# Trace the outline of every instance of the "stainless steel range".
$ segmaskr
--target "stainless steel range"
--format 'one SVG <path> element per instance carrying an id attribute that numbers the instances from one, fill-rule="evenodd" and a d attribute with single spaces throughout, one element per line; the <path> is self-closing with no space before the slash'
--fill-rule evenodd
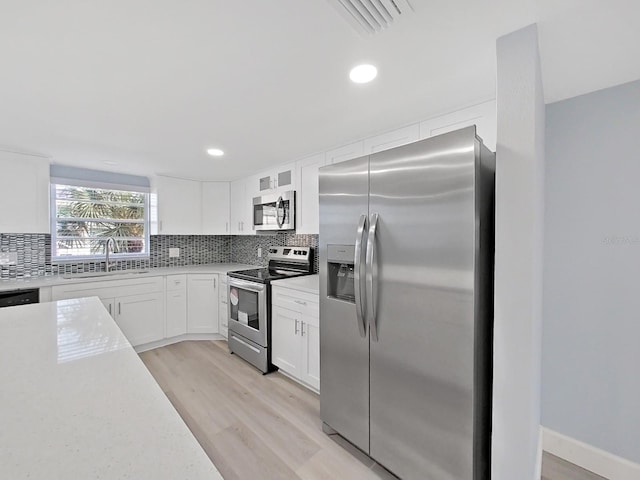
<path id="1" fill-rule="evenodd" d="M 309 247 L 270 247 L 268 255 L 269 261 L 268 267 L 248 270 L 228 272 L 228 297 L 229 319 L 228 344 L 230 352 L 238 355 L 266 374 L 276 369 L 271 362 L 271 281 L 313 273 L 313 249 Z"/>

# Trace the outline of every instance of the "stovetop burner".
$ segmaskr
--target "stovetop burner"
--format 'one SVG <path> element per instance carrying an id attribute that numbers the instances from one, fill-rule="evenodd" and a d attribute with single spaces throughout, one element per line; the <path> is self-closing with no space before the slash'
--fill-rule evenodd
<path id="1" fill-rule="evenodd" d="M 259 268 L 229 272 L 228 275 L 232 277 L 265 284 L 275 280 L 310 274 L 313 272 L 313 262 L 312 249 L 309 247 L 269 247 L 269 266 L 264 268 Z"/>
<path id="2" fill-rule="evenodd" d="M 279 269 L 260 268 L 256 269 L 229 272 L 229 276 L 242 279 L 259 282 L 260 283 L 267 283 L 276 280 L 310 274 L 306 272 L 288 271 Z"/>

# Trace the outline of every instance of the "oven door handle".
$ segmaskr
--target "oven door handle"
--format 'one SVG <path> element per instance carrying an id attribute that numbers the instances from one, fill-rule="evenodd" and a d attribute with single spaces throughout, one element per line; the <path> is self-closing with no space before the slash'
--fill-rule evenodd
<path id="1" fill-rule="evenodd" d="M 259 293 L 263 292 L 265 289 L 265 285 L 263 284 L 248 281 L 231 277 L 230 276 L 228 283 L 228 287 L 235 287 L 254 292 Z"/>
<path id="2" fill-rule="evenodd" d="M 276 202 L 276 221 L 279 228 L 282 228 L 284 221 L 285 216 L 283 210 L 283 214 L 282 221 L 280 220 L 279 211 L 279 210 L 283 205 L 284 204 L 282 196 L 279 196 Z"/>

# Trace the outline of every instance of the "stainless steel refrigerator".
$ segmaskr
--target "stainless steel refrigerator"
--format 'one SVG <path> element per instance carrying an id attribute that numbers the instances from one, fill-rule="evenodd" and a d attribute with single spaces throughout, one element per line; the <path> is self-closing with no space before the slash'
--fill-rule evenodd
<path id="1" fill-rule="evenodd" d="M 471 127 L 320 169 L 320 198 L 320 405 L 323 427 L 327 433 L 337 432 L 401 479 L 460 480 L 484 480 L 490 478 L 493 297 L 495 155 L 485 147 Z"/>

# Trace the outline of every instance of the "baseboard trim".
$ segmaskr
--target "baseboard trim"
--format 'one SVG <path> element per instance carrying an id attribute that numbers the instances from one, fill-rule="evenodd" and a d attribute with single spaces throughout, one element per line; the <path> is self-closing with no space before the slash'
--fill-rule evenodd
<path id="1" fill-rule="evenodd" d="M 636 480 L 640 478 L 640 464 L 636 463 L 559 433 L 542 426 L 543 446 L 545 451 L 610 480 Z"/>
<path id="2" fill-rule="evenodd" d="M 141 353 L 150 350 L 166 346 L 184 341 L 198 340 L 226 340 L 226 338 L 219 334 L 186 334 L 178 336 L 164 339 L 157 341 L 139 345 L 134 348 L 137 353 Z"/>

